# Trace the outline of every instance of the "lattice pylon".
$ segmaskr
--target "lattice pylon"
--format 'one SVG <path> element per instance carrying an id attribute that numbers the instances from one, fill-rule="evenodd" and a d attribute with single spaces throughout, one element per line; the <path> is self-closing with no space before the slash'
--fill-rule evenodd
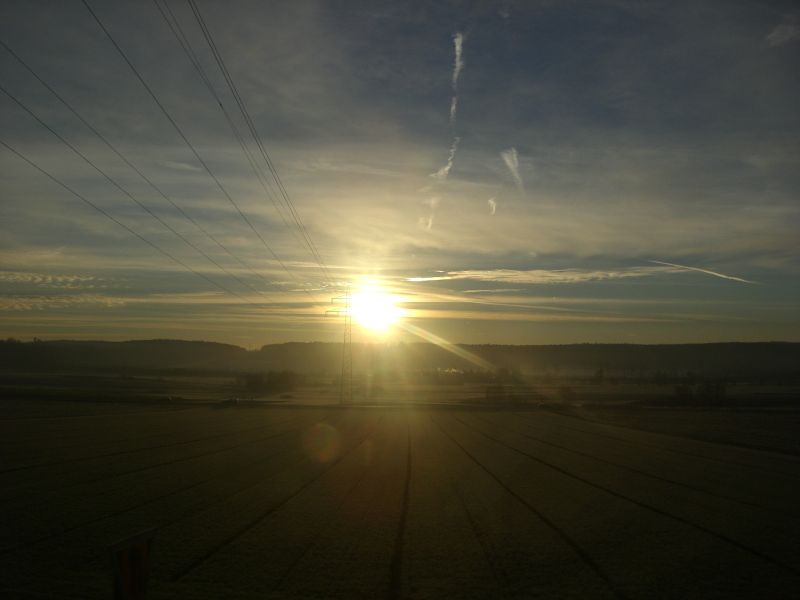
<path id="1" fill-rule="evenodd" d="M 353 368 L 352 345 L 352 300 L 349 287 L 344 297 L 345 303 L 345 307 L 343 312 L 344 318 L 344 327 L 342 353 L 341 380 L 340 381 L 340 404 L 352 403 L 353 397 Z"/>
<path id="2" fill-rule="evenodd" d="M 341 404 L 351 403 L 353 399 L 353 368 L 352 345 L 352 299 L 350 287 L 348 286 L 343 296 L 338 296 L 331 299 L 331 303 L 338 302 L 344 302 L 344 306 L 331 309 L 326 311 L 326 314 L 333 314 L 337 315 L 341 314 L 344 318 L 344 326 L 341 365 L 341 376 L 339 390 L 339 400 Z"/>

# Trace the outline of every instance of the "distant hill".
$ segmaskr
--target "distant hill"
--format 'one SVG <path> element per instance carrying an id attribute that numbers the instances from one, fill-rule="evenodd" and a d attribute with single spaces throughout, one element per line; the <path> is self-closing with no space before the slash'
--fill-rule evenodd
<path id="1" fill-rule="evenodd" d="M 0 342 L 0 363 L 7 369 L 56 370 L 60 369 L 77 370 L 108 368 L 137 370 L 146 369 L 237 370 L 242 370 L 248 354 L 246 350 L 236 346 L 211 342 L 201 342 L 174 340 L 153 340 L 116 342 L 94 341 L 65 341 L 39 341 L 24 343 L 9 341 Z"/>
<path id="2" fill-rule="evenodd" d="M 157 340 L 114 342 L 92 341 L 0 341 L 0 369 L 7 371 L 75 371 L 98 370 L 131 371 L 154 370 L 180 370 L 224 372 L 291 370 L 299 372 L 337 374 L 341 363 L 341 345 L 333 343 L 291 343 L 268 345 L 252 352 L 230 344 L 174 340 Z M 602 369 L 606 375 L 639 376 L 656 374 L 681 375 L 691 372 L 706 375 L 800 377 L 800 343 L 769 342 L 765 343 L 724 343 L 668 345 L 586 344 L 535 346 L 485 345 L 458 345 L 459 352 L 474 355 L 496 367 L 528 373 L 557 375 L 590 374 Z M 427 371 L 441 369 L 479 370 L 483 368 L 452 352 L 430 343 L 396 343 L 392 344 L 353 344 L 354 370 L 391 371 Z"/>

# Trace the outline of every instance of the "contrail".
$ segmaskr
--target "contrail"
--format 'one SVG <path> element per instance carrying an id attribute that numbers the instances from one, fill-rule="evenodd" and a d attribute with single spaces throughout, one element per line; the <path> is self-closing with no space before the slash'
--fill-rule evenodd
<path id="1" fill-rule="evenodd" d="M 460 74 L 464 67 L 463 56 L 463 50 L 464 36 L 462 32 L 458 32 L 453 35 L 454 51 L 455 56 L 452 77 L 452 82 L 453 96 L 452 94 L 449 116 L 449 122 L 452 129 L 454 129 L 457 113 L 458 100 L 457 89 L 458 81 Z M 446 164 L 429 176 L 437 180 L 437 185 L 446 181 L 453 166 L 455 157 L 460 140 L 459 136 L 454 136 L 449 152 Z M 428 230 L 432 230 L 437 204 L 438 206 L 438 198 L 432 198 L 430 202 L 431 211 L 428 217 L 420 217 L 419 224 Z"/>
<path id="2" fill-rule="evenodd" d="M 455 156 L 460 139 L 457 135 L 454 139 L 450 149 L 447 162 L 444 166 L 430 176 L 442 182 L 446 180 L 453 165 Z"/>
<path id="3" fill-rule="evenodd" d="M 455 57 L 454 60 L 454 66 L 452 76 L 452 84 L 453 94 L 450 107 L 449 120 L 450 124 L 454 125 L 456 120 L 458 99 L 457 90 L 459 76 L 464 67 L 463 56 L 463 46 L 464 38 L 463 33 L 459 32 L 453 35 Z"/>
<path id="4" fill-rule="evenodd" d="M 418 221 L 420 225 L 429 231 L 432 229 L 438 206 L 440 201 L 439 197 L 435 196 L 421 202 L 430 208 L 428 217 L 420 217 Z"/>
<path id="5" fill-rule="evenodd" d="M 497 203 L 494 197 L 491 198 L 487 200 L 490 212 L 491 215 L 495 215 L 497 206 Z"/>
<path id="6" fill-rule="evenodd" d="M 426 217 L 420 217 L 418 220 L 419 225 L 429 231 L 431 230 L 433 225 L 435 216 L 433 212 Z"/>
<path id="7" fill-rule="evenodd" d="M 510 171 L 512 177 L 520 190 L 520 191 L 524 191 L 524 187 L 522 179 L 519 173 L 519 169 L 518 154 L 516 148 L 512 147 L 500 153 L 501 157 Z"/>
<path id="8" fill-rule="evenodd" d="M 464 36 L 462 32 L 457 32 L 453 36 L 455 56 L 453 73 L 452 76 L 452 83 L 453 91 L 457 92 L 457 85 L 459 76 L 464 66 L 463 57 L 463 46 Z"/>
<path id="9" fill-rule="evenodd" d="M 650 260 L 651 263 L 663 265 L 686 270 L 695 271 L 724 279 L 751 284 L 759 284 L 757 282 L 733 276 L 728 275 L 713 271 L 696 267 L 681 265 L 664 261 Z"/>

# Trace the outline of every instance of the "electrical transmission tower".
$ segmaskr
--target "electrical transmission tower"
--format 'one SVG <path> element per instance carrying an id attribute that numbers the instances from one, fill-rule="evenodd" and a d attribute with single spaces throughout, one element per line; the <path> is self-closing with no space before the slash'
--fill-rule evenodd
<path id="1" fill-rule="evenodd" d="M 352 344 L 352 298 L 350 288 L 347 287 L 344 295 L 333 298 L 331 302 L 338 301 L 344 302 L 344 306 L 326 311 L 327 313 L 340 314 L 344 316 L 344 327 L 341 366 L 341 375 L 339 393 L 339 400 L 341 404 L 352 403 L 353 399 L 353 367 Z"/>

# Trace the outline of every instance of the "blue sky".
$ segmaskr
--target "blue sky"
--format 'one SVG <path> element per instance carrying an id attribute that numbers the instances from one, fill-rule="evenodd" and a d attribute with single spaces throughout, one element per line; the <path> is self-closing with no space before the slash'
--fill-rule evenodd
<path id="1" fill-rule="evenodd" d="M 251 347 L 271 342 L 340 339 L 340 322 L 324 312 L 347 285 L 376 281 L 403 302 L 408 320 L 451 341 L 481 343 L 660 342 L 799 340 L 800 111 L 800 13 L 792 2 L 304 2 L 197 2 L 294 206 L 329 270 L 326 278 L 305 245 L 258 181 L 221 112 L 153 3 L 89 2 L 94 10 L 269 248 L 262 243 L 182 141 L 81 2 L 3 2 L 0 38 L 174 202 L 170 204 L 118 158 L 2 47 L 0 53 L 1 85 L 163 221 L 161 223 L 129 199 L 2 93 L 2 140 L 194 271 L 187 270 L 59 187 L 7 149 L 0 146 L 0 321 L 6 337 L 123 339 L 169 337 L 226 341 Z M 168 2 L 239 131 L 248 131 L 187 3 Z"/>

